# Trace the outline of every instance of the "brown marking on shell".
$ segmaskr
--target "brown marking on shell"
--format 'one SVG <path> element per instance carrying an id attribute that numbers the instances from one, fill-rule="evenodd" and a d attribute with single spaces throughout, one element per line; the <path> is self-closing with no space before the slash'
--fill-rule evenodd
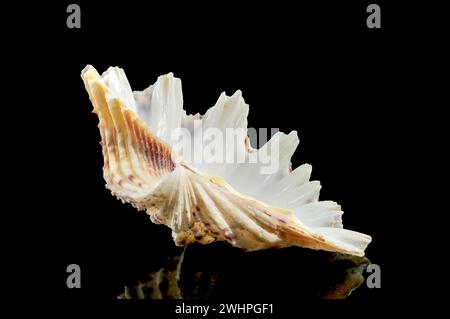
<path id="1" fill-rule="evenodd" d="M 131 112 L 127 112 L 126 115 L 128 124 L 133 127 L 136 137 L 140 141 L 142 141 L 142 144 L 139 144 L 139 149 L 141 149 L 143 154 L 146 159 L 147 163 L 155 170 L 158 175 L 164 171 L 172 171 L 175 169 L 175 165 L 172 160 L 170 147 L 164 142 L 155 136 L 149 131 L 145 125 L 139 123 L 139 122 Z M 129 118 L 134 117 L 133 120 Z"/>

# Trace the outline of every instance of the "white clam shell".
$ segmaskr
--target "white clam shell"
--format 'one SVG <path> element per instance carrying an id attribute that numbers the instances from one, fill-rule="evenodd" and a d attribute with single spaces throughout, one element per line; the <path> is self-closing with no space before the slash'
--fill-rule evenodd
<path id="1" fill-rule="evenodd" d="M 248 250 L 255 250 L 275 247 L 298 246 L 363 256 L 365 249 L 371 240 L 370 236 L 342 228 L 342 212 L 339 205 L 331 201 L 319 201 L 320 182 L 310 180 L 311 166 L 304 164 L 290 171 L 290 160 L 299 142 L 295 131 L 288 134 L 278 133 L 259 150 L 251 149 L 246 135 L 240 142 L 236 143 L 234 151 L 246 157 L 253 152 L 262 152 L 275 143 L 279 150 L 279 169 L 269 174 L 261 173 L 262 162 L 221 164 L 201 162 L 187 162 L 183 156 L 190 146 L 174 151 L 173 130 L 182 127 L 192 132 L 196 131 L 195 120 L 201 120 L 203 129 L 213 127 L 223 131 L 229 128 L 241 128 L 246 133 L 248 108 L 238 90 L 231 98 L 222 93 L 215 105 L 203 116 L 186 114 L 183 108 L 181 82 L 170 73 L 159 77 L 155 84 L 141 92 L 133 92 L 122 68 L 109 68 L 101 77 L 91 65 L 82 70 L 82 78 L 99 120 L 99 127 L 102 139 L 104 163 L 103 173 L 108 187 L 117 197 L 141 210 L 146 210 L 153 222 L 164 224 L 171 228 L 173 237 L 177 245 L 184 245 L 197 241 L 204 244 L 219 240 L 226 240 L 235 246 Z"/>

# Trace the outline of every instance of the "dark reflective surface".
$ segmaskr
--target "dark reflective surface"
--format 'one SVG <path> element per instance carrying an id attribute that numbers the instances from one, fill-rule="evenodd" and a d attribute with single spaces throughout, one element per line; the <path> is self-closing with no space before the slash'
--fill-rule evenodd
<path id="1" fill-rule="evenodd" d="M 320 251 L 316 251 L 295 247 L 283 249 L 252 252 L 244 252 L 225 243 L 215 243 L 204 246 L 196 244 L 177 250 L 165 259 L 156 270 L 152 269 L 147 275 L 127 285 L 123 293 L 118 296 L 119 299 L 212 299 L 235 298 L 288 298 L 297 297 L 340 299 L 346 297 L 364 282 L 364 270 L 371 262 L 365 257 L 358 257 Z"/>

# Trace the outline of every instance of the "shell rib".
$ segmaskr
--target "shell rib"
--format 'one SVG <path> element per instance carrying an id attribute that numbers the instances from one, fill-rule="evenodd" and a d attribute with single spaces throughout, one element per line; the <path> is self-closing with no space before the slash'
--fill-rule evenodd
<path id="1" fill-rule="evenodd" d="M 320 183 L 316 181 L 309 181 L 312 166 L 304 164 L 291 171 L 290 160 L 299 142 L 295 131 L 288 134 L 278 133 L 259 150 L 251 149 L 246 133 L 248 109 L 239 90 L 231 97 L 221 94 L 216 104 L 203 115 L 187 115 L 183 109 L 181 82 L 170 73 L 159 77 L 156 83 L 141 92 L 133 92 L 122 69 L 110 67 L 101 77 L 93 67 L 88 65 L 82 72 L 82 78 L 98 118 L 104 162 L 103 175 L 108 187 L 115 196 L 141 210 L 146 210 L 153 222 L 164 224 L 171 228 L 175 243 L 180 246 L 197 241 L 204 244 L 217 240 L 226 241 L 245 250 L 255 250 L 276 247 L 298 246 L 363 256 L 365 249 L 371 240 L 370 236 L 342 228 L 342 212 L 339 205 L 331 201 L 319 201 Z M 269 174 L 262 172 L 262 162 L 221 164 L 206 162 L 186 162 L 184 155 L 196 141 L 175 150 L 172 131 L 180 127 L 195 133 L 197 129 L 195 123 L 201 120 L 202 128 L 215 128 L 224 132 L 227 128 L 241 128 L 245 137 L 235 144 L 235 152 L 247 158 L 254 152 L 270 152 L 270 147 L 274 145 L 279 149 L 279 169 Z M 202 139 L 198 142 L 205 145 L 206 141 Z"/>

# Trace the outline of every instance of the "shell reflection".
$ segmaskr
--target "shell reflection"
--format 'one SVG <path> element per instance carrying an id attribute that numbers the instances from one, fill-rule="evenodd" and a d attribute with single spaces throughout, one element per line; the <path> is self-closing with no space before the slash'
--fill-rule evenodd
<path id="1" fill-rule="evenodd" d="M 247 298 L 251 296 L 255 298 L 288 298 L 297 297 L 336 299 L 344 299 L 364 282 L 364 271 L 370 263 L 368 258 L 335 253 L 312 251 L 295 247 L 279 250 L 269 250 L 246 253 L 220 243 L 212 245 L 192 245 L 179 250 L 177 254 L 168 257 L 157 271 L 151 273 L 141 280 L 126 286 L 123 293 L 118 296 L 119 299 L 198 299 Z"/>

